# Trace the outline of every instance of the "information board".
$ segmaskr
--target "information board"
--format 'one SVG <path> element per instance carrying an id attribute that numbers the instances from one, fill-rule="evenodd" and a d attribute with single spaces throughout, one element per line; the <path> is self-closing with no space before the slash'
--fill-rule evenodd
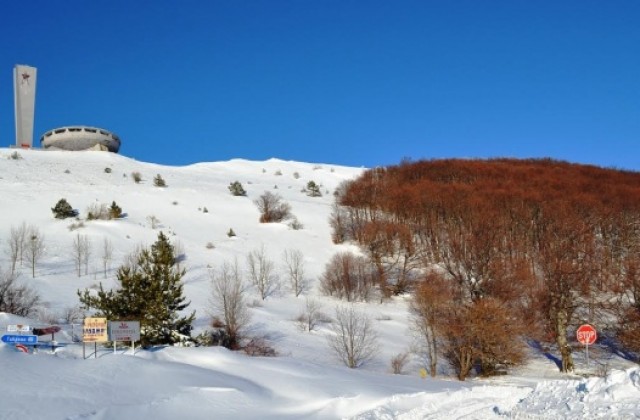
<path id="1" fill-rule="evenodd" d="M 140 321 L 109 321 L 109 339 L 112 341 L 136 341 L 140 340 Z"/>
<path id="2" fill-rule="evenodd" d="M 83 326 L 83 342 L 94 342 L 96 343 L 101 342 L 105 342 L 109 341 L 107 327 L 107 318 L 85 318 Z"/>

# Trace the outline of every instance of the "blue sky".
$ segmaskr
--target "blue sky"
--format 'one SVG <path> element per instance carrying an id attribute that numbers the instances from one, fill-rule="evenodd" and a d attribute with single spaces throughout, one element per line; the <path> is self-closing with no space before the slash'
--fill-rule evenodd
<path id="1" fill-rule="evenodd" d="M 33 0 L 0 3 L 0 146 L 14 143 L 12 68 L 17 63 L 38 67 L 35 142 L 47 129 L 76 124 L 99 126 L 119 134 L 123 142 L 121 153 L 139 160 L 174 165 L 242 158 L 260 160 L 271 158 L 369 167 L 397 163 L 403 158 L 486 157 L 546 157 L 640 171 L 640 1 L 402 1 L 303 0 L 215 1 Z"/>

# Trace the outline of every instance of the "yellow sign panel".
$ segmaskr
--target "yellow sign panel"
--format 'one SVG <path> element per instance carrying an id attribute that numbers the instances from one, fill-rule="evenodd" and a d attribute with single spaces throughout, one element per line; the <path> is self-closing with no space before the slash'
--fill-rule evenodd
<path id="1" fill-rule="evenodd" d="M 83 342 L 108 342 L 107 320 L 106 318 L 85 318 L 83 326 Z"/>

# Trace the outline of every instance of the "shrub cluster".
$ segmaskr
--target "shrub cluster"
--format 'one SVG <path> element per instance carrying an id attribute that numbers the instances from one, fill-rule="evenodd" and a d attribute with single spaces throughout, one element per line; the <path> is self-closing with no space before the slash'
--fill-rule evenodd
<path id="1" fill-rule="evenodd" d="M 40 298 L 36 291 L 23 284 L 19 284 L 16 276 L 10 273 L 0 273 L 0 312 L 2 312 L 27 317 L 33 314 L 37 311 L 37 306 L 40 302 Z"/>
<path id="2" fill-rule="evenodd" d="M 242 348 L 243 352 L 250 356 L 274 357 L 278 355 L 275 350 L 264 338 L 254 337 L 249 340 Z"/>
<path id="3" fill-rule="evenodd" d="M 368 301 L 372 296 L 372 292 L 375 285 L 375 273 L 367 259 L 349 252 L 342 252 L 334 255 L 326 266 L 320 280 L 320 285 L 321 291 L 325 294 L 349 301 Z"/>
<path id="4" fill-rule="evenodd" d="M 93 203 L 87 207 L 87 220 L 108 220 L 121 218 L 123 214 L 122 209 L 113 201 L 110 207 L 103 203 Z"/>
<path id="5" fill-rule="evenodd" d="M 254 201 L 261 214 L 259 221 L 262 223 L 267 223 L 280 222 L 290 218 L 291 216 L 291 208 L 289 204 L 283 201 L 282 197 L 278 194 L 275 194 L 267 191 Z"/>

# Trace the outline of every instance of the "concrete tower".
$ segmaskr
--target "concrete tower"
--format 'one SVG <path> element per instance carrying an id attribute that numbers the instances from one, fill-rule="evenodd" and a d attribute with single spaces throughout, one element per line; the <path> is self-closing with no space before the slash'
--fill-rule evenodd
<path id="1" fill-rule="evenodd" d="M 33 143 L 33 132 L 35 105 L 35 97 L 37 72 L 36 68 L 24 65 L 16 65 L 14 69 L 14 90 L 15 110 L 16 132 L 16 147 L 31 148 Z"/>

